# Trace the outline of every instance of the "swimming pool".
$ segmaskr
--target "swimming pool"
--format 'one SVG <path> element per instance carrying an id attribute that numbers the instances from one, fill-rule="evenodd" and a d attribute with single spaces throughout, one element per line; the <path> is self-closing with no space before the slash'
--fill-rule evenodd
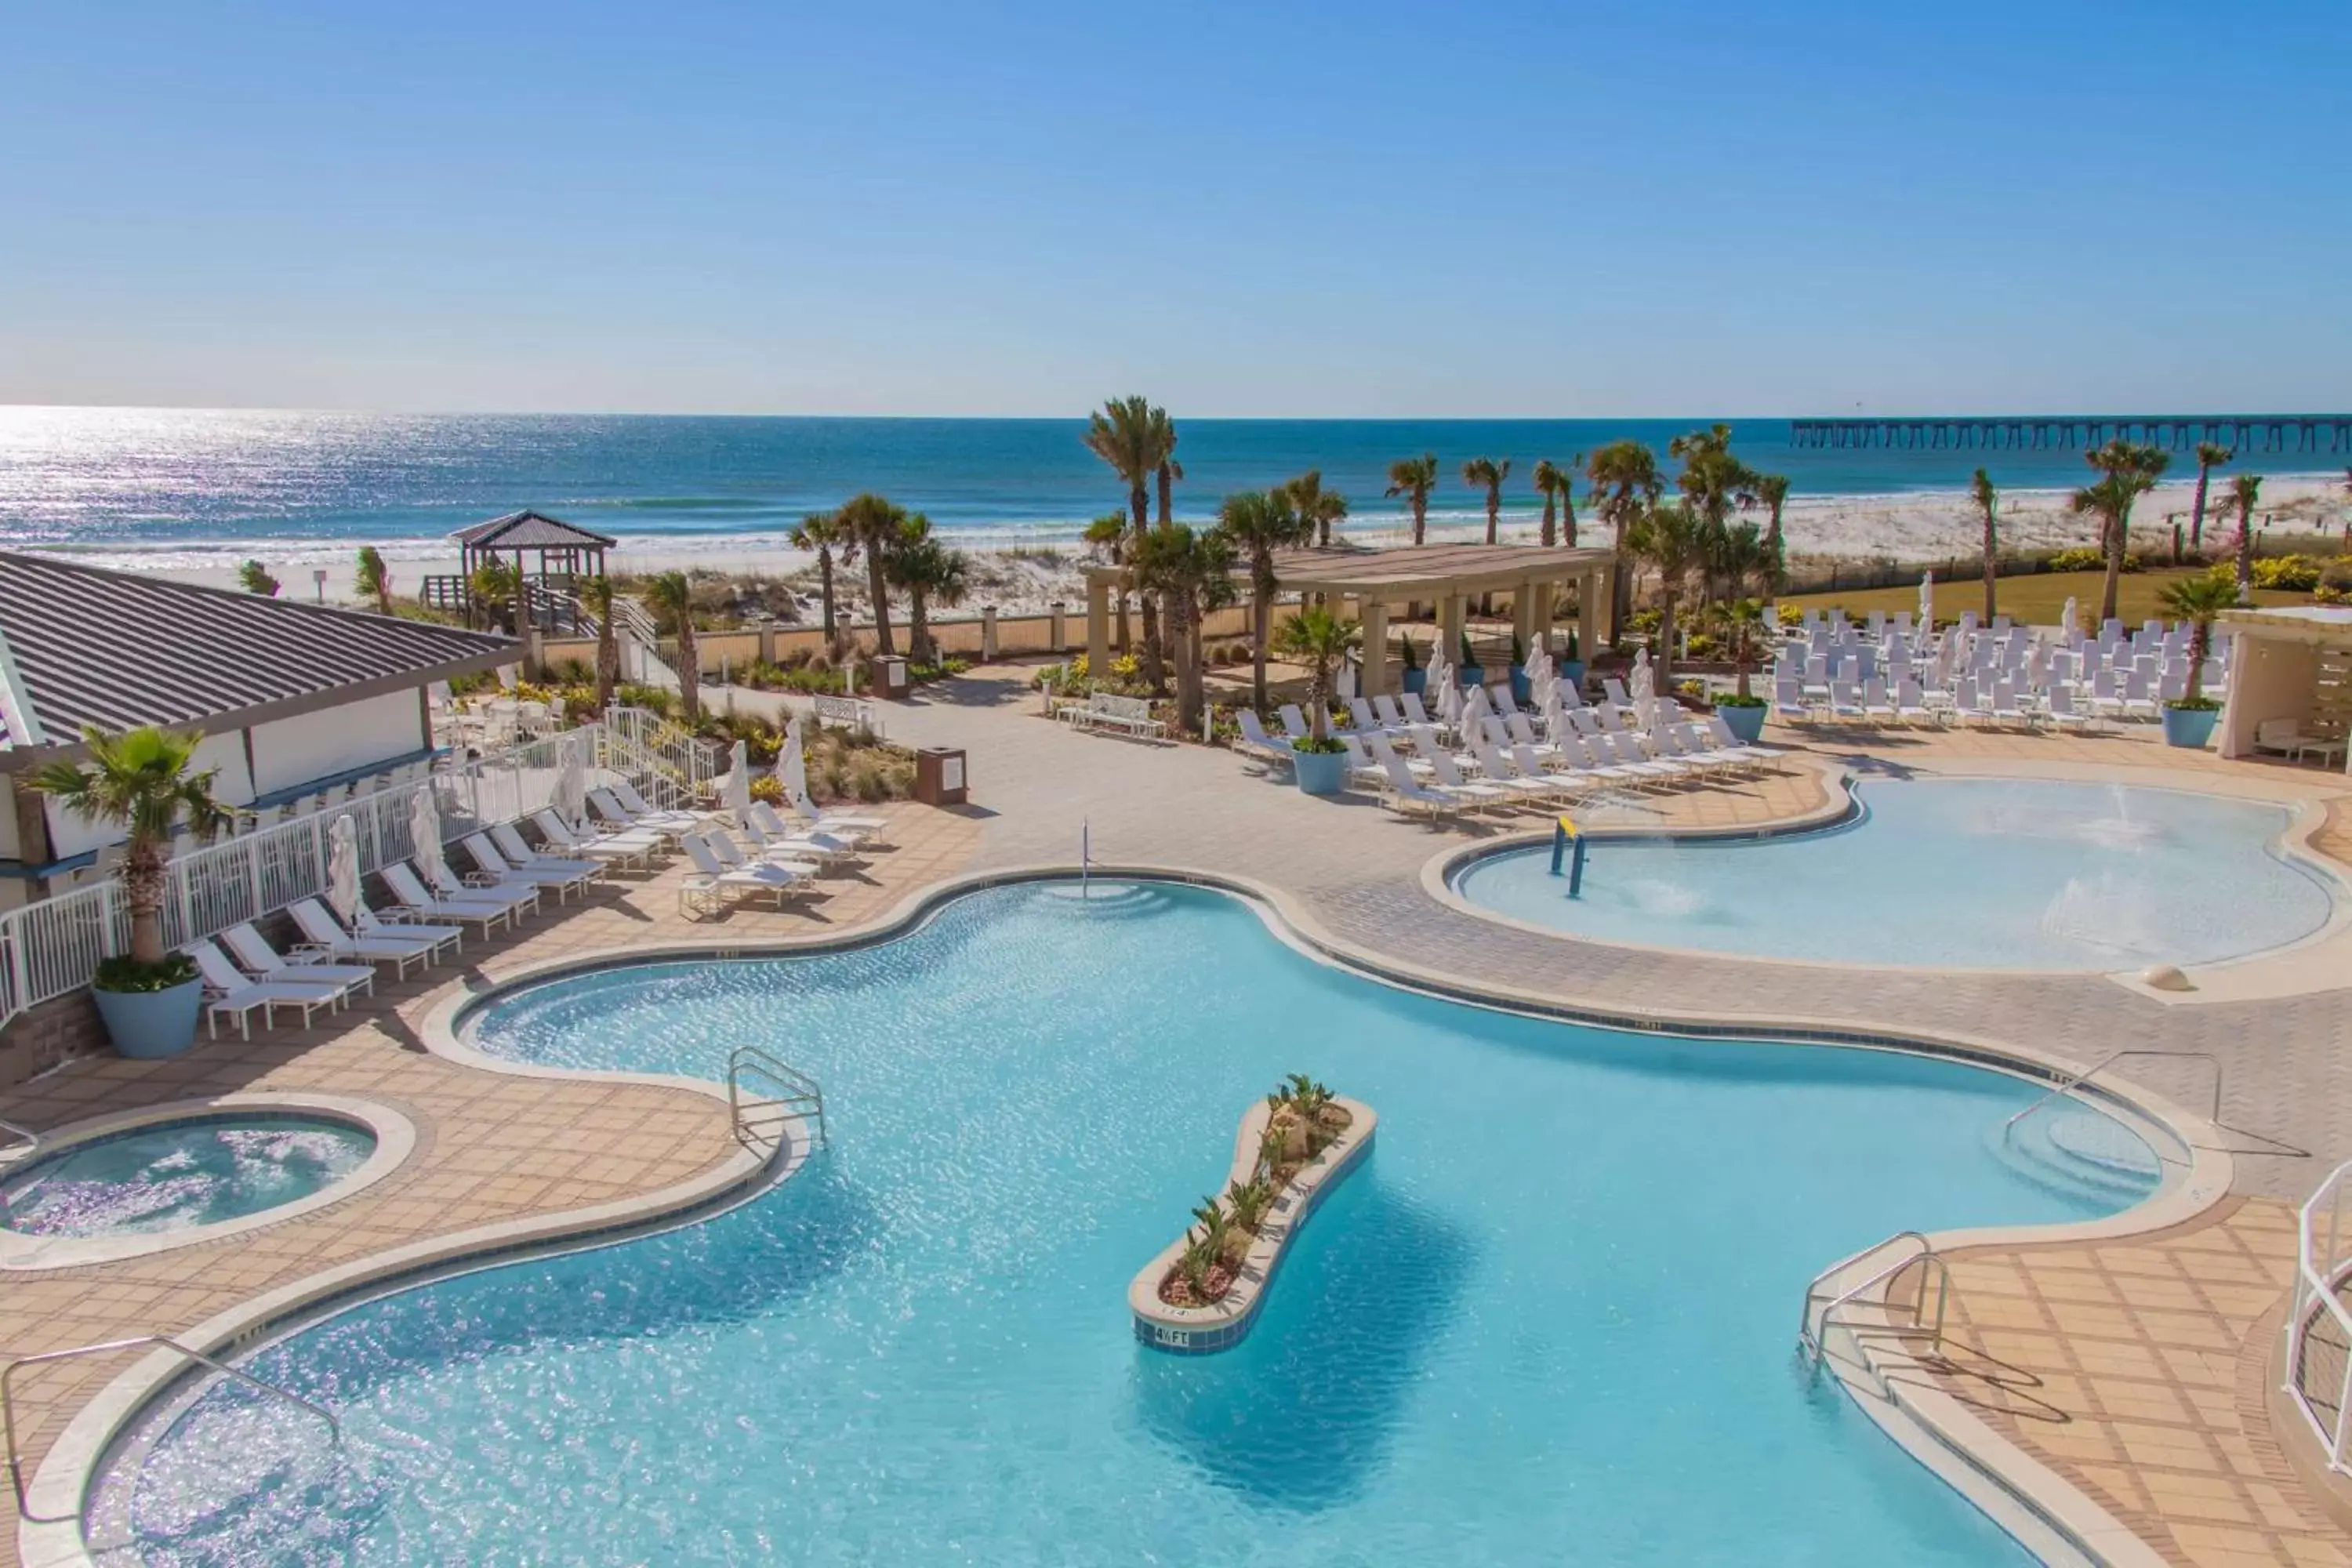
<path id="1" fill-rule="evenodd" d="M 0 1227 L 28 1236 L 69 1238 L 166 1233 L 235 1220 L 310 1197 L 346 1178 L 366 1161 L 378 1142 L 367 1129 L 341 1120 L 289 1113 L 244 1111 L 154 1123 L 77 1142 L 12 1169 L 0 1182 Z"/>
<path id="2" fill-rule="evenodd" d="M 2118 1181 L 2100 1195 L 1997 1154 L 1994 1131 L 2038 1091 L 2008 1077 L 1898 1054 L 1632 1035 L 1528 1018 L 1409 994 L 1308 960 L 1225 895 L 1155 884 L 1082 903 L 1066 884 L 1023 884 L 961 898 L 904 939 L 836 956 L 630 966 L 558 980 L 492 1003 L 474 1030 L 481 1049 L 530 1062 L 716 1074 L 732 1045 L 758 1042 L 823 1082 L 832 1142 L 790 1181 L 714 1219 L 591 1251 L 509 1264 L 362 1304 L 259 1352 L 249 1365 L 338 1411 L 347 1437 L 341 1461 L 317 1426 L 220 1388 L 153 1420 L 106 1473 L 91 1529 L 158 1563 L 512 1562 L 1168 1563 L 2020 1563 L 2024 1553 L 1827 1384 L 1808 1388 L 1790 1354 L 1799 1295 L 1822 1264 L 1904 1226 L 2075 1219 L 2122 1206 L 2148 1185 Z M 1123 1292 L 1228 1163 L 1238 1112 L 1294 1068 L 1377 1108 L 1380 1144 L 1299 1237 L 1255 1333 L 1221 1356 L 1170 1357 L 1134 1342 Z"/>
<path id="3" fill-rule="evenodd" d="M 2027 780 L 1873 778 L 1855 787 L 1862 814 L 1832 828 L 1714 841 L 1593 838 L 1580 898 L 1570 900 L 1544 847 L 1478 857 L 1454 873 L 1453 888 L 1474 906 L 1598 941 L 1867 965 L 2095 971 L 2217 962 L 2292 943 L 2326 927 L 2333 912 L 2332 878 L 2275 847 L 2294 816 L 2283 805 L 2144 787 Z"/>

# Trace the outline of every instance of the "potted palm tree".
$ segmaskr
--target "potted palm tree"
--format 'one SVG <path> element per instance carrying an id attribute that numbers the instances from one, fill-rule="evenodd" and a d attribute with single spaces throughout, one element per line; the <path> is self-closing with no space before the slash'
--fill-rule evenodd
<path id="1" fill-rule="evenodd" d="M 1580 689 L 1587 671 L 1577 633 L 1571 629 L 1568 635 L 1565 653 L 1559 664 L 1559 674 L 1564 680 Z"/>
<path id="2" fill-rule="evenodd" d="M 191 960 L 164 947 L 162 917 L 171 840 L 181 826 L 208 834 L 226 816 L 212 795 L 213 770 L 191 771 L 202 735 L 143 726 L 112 737 L 92 725 L 82 731 L 87 763 L 54 762 L 36 773 L 29 783 L 82 821 L 123 827 L 129 835 L 121 880 L 130 916 L 131 952 L 102 960 L 93 982 L 93 997 L 117 1051 L 127 1057 L 150 1058 L 173 1056 L 193 1046 L 202 1002 L 202 982 Z"/>
<path id="3" fill-rule="evenodd" d="M 1736 691 L 1716 698 L 1715 710 L 1739 739 L 1751 744 L 1759 739 L 1768 711 L 1768 703 L 1751 690 L 1751 669 L 1754 664 L 1757 637 L 1763 621 L 1763 605 L 1754 599 L 1739 599 L 1722 606 L 1737 674 Z"/>
<path id="4" fill-rule="evenodd" d="M 1524 641 L 1515 630 L 1511 639 L 1508 679 L 1515 701 L 1524 704 L 1530 700 L 1530 684 L 1526 667 L 1526 648 Z"/>
<path id="5" fill-rule="evenodd" d="M 2221 704 L 2203 693 L 2202 670 L 2210 653 L 2213 623 L 2221 613 L 2237 603 L 2237 586 L 2233 576 L 2207 573 L 2180 579 L 2166 585 L 2159 595 L 2159 607 L 2178 620 L 2187 620 L 2192 627 L 2188 682 L 2183 697 L 2166 703 L 2162 718 L 2164 736 L 2168 745 L 2200 750 L 2210 742 Z"/>
<path id="6" fill-rule="evenodd" d="M 1400 657 L 1402 689 L 1407 693 L 1419 695 L 1426 690 L 1427 670 L 1421 665 L 1415 645 L 1408 637 L 1400 641 Z"/>
<path id="7" fill-rule="evenodd" d="M 1478 660 L 1468 636 L 1466 631 L 1459 636 L 1457 668 L 1458 685 L 1465 689 L 1484 684 L 1484 669 Z"/>
<path id="8" fill-rule="evenodd" d="M 1349 765 L 1344 745 L 1329 735 L 1329 705 L 1333 670 L 1358 637 L 1358 624 L 1339 619 L 1325 605 L 1307 606 L 1279 629 L 1275 647 L 1284 658 L 1305 665 L 1309 672 L 1308 710 L 1311 728 L 1309 737 L 1294 742 L 1294 775 L 1302 793 L 1333 795 L 1343 790 Z"/>

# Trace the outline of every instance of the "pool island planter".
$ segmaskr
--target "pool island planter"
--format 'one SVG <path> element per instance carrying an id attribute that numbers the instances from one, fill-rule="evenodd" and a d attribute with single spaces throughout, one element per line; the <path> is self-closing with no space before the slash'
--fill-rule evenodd
<path id="1" fill-rule="evenodd" d="M 1213 1305 L 1175 1306 L 1160 1299 L 1160 1286 L 1188 1248 L 1189 1229 L 1145 1266 L 1129 1283 L 1129 1301 L 1137 1340 L 1153 1348 L 1176 1353 L 1202 1354 L 1232 1348 L 1249 1334 L 1289 1244 L 1324 1198 L 1360 1165 L 1373 1144 L 1378 1116 L 1367 1103 L 1337 1095 L 1329 1102 L 1349 1113 L 1349 1124 L 1277 1192 L 1225 1295 Z M 1241 1119 L 1227 1185 L 1248 1183 L 1257 1172 L 1260 1145 L 1273 1110 L 1261 1100 Z"/>

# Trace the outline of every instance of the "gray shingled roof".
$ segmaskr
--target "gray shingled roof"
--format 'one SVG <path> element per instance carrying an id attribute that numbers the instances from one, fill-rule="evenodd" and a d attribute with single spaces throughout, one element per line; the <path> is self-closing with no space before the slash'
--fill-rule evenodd
<path id="1" fill-rule="evenodd" d="M 616 544 L 616 539 L 526 509 L 460 530 L 451 536 L 468 547 L 510 549 L 611 548 Z"/>
<path id="2" fill-rule="evenodd" d="M 511 659 L 519 646 L 509 637 L 86 566 L 43 554 L 0 552 L 0 634 L 47 744 L 74 744 L 84 723 L 117 730 L 143 723 L 203 726 L 235 715 L 248 722 L 280 714 L 254 710 L 316 708 L 321 696 L 355 698 L 410 687 Z"/>

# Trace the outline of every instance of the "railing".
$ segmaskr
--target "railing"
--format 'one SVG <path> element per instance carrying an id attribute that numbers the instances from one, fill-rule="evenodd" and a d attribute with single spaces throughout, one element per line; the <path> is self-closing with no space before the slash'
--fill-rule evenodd
<path id="1" fill-rule="evenodd" d="M 2212 1068 L 2212 1084 L 2208 1120 L 2217 1126 L 2221 1126 L 2221 1114 L 2223 1094 L 2224 1068 L 2219 1058 L 2210 1052 L 2131 1047 L 2116 1050 L 2082 1071 L 2053 1087 L 2044 1094 L 2006 1120 L 2002 1131 L 2004 1140 L 2017 1125 L 2055 1100 L 2065 1097 L 2117 1061 L 2129 1058 L 2191 1058 L 2203 1061 Z"/>
<path id="2" fill-rule="evenodd" d="M 0 1118 L 0 1131 L 24 1146 L 20 1149 L 15 1143 L 0 1148 L 0 1159 L 9 1159 L 28 1156 L 39 1151 L 41 1141 L 39 1133 L 15 1122 Z"/>
<path id="3" fill-rule="evenodd" d="M 667 809 L 690 808 L 710 791 L 717 773 L 716 753 L 687 731 L 658 715 L 641 709 L 616 707 L 607 712 L 605 728 L 613 771 L 627 773 L 655 805 Z"/>
<path id="4" fill-rule="evenodd" d="M 161 1334 L 151 1334 L 11 1358 L 0 1372 L 0 1427 L 5 1427 L 6 1458 L 20 1518 L 37 1523 L 64 1523 L 79 1517 L 75 1513 L 48 1516 L 32 1512 L 23 1473 L 13 1402 L 12 1379 L 21 1368 L 86 1356 L 143 1348 L 167 1349 L 217 1373 L 291 1404 L 320 1417 L 327 1424 L 333 1440 L 340 1446 L 342 1433 L 337 1417 L 324 1406 Z"/>
<path id="5" fill-rule="evenodd" d="M 780 1150 L 787 1141 L 784 1129 L 793 1120 L 813 1121 L 816 1143 L 828 1143 L 822 1091 L 816 1082 L 755 1045 L 737 1046 L 728 1058 L 727 1086 L 732 1131 L 740 1145 L 765 1157 Z M 757 1098 L 746 1094 L 747 1079 L 755 1089 L 763 1085 L 767 1093 Z"/>
<path id="6" fill-rule="evenodd" d="M 2352 1470 L 2347 1460 L 2347 1426 L 2352 1426 L 2352 1315 L 2340 1296 L 2352 1268 L 2343 1220 L 2343 1204 L 2352 1163 L 2346 1163 L 2327 1176 L 2299 1213 L 2298 1267 L 2292 1308 L 2286 1323 L 2285 1392 L 2307 1418 L 2334 1471 Z M 2326 1215 L 2325 1239 L 2320 1238 L 2318 1222 Z"/>
<path id="7" fill-rule="evenodd" d="M 1808 1286 L 1801 1314 L 1799 1352 L 1810 1373 L 1816 1375 L 1827 1355 L 1829 1336 L 1841 1310 L 1867 1297 L 1908 1268 L 1921 1268 L 1920 1287 L 1912 1300 L 1909 1322 L 1895 1321 L 1873 1327 L 1879 1332 L 1907 1339 L 1924 1337 L 1930 1350 L 1942 1343 L 1950 1287 L 1948 1267 L 1924 1233 L 1906 1229 L 1836 1262 L 1818 1274 Z M 1907 1244 L 1912 1248 L 1861 1279 L 1832 1293 L 1835 1282 L 1873 1255 Z M 1928 1309 L 1931 1285 L 1934 1303 L 1931 1317 Z"/>

